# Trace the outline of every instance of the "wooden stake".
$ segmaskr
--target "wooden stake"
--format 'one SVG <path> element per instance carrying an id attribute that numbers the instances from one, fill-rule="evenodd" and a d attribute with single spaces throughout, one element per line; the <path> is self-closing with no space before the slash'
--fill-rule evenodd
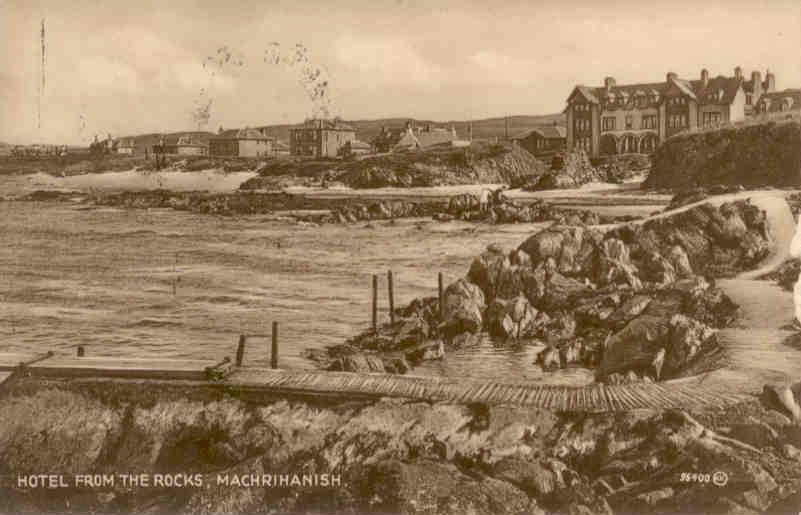
<path id="1" fill-rule="evenodd" d="M 178 279 L 177 275 L 178 253 L 176 253 L 175 256 L 175 261 L 173 269 L 174 276 L 173 281 L 172 288 L 173 286 L 173 296 L 177 296 L 177 283 Z"/>
<path id="2" fill-rule="evenodd" d="M 442 272 L 438 272 L 438 295 L 439 313 L 439 317 L 441 321 L 444 317 L 444 303 L 443 276 Z"/>
<path id="3" fill-rule="evenodd" d="M 393 274 L 391 270 L 387 271 L 388 287 L 388 295 L 390 318 L 390 322 L 393 326 L 395 322 L 394 303 L 394 295 Z"/>
<path id="4" fill-rule="evenodd" d="M 372 277 L 372 324 L 373 332 L 377 335 L 377 304 L 378 296 L 377 298 L 378 282 L 378 277 L 374 274 Z"/>
<path id="5" fill-rule="evenodd" d="M 274 321 L 272 324 L 272 338 L 271 361 L 271 369 L 278 369 L 278 354 L 279 350 L 278 345 L 278 322 Z"/>
<path id="6" fill-rule="evenodd" d="M 77 357 L 84 357 L 85 355 L 85 349 L 83 345 L 77 347 Z"/>
<path id="7" fill-rule="evenodd" d="M 246 335 L 240 335 L 236 353 L 236 361 L 235 363 L 237 367 L 242 366 L 245 348 L 246 342 Z"/>

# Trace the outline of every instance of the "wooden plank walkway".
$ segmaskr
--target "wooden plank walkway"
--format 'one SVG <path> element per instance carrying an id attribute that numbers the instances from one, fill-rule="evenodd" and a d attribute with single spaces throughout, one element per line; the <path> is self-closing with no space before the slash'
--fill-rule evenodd
<path id="1" fill-rule="evenodd" d="M 205 368 L 218 363 L 212 360 L 156 359 L 102 357 L 76 357 L 55 355 L 24 367 L 26 372 L 35 376 L 79 377 L 97 376 L 123 378 L 148 379 L 205 380 Z M 39 357 L 35 354 L 8 354 L 0 354 L 0 371 L 12 371 L 18 368 L 21 362 L 28 362 Z"/>

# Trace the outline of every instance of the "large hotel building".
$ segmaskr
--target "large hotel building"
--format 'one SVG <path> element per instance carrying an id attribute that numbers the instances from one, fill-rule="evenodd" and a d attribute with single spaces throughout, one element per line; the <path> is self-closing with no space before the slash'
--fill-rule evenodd
<path id="1" fill-rule="evenodd" d="M 760 72 L 754 70 L 749 81 L 743 77 L 741 67 L 736 67 L 732 77 L 711 77 L 706 69 L 702 70 L 698 80 L 683 80 L 674 73 L 668 73 L 664 82 L 620 85 L 611 77 L 606 78 L 602 87 L 575 86 L 567 101 L 567 149 L 583 149 L 592 157 L 614 154 L 652 152 L 658 144 L 673 134 L 692 128 L 705 127 L 744 119 L 753 109 L 763 94 L 775 91 L 775 76 L 768 71 L 763 82 Z"/>

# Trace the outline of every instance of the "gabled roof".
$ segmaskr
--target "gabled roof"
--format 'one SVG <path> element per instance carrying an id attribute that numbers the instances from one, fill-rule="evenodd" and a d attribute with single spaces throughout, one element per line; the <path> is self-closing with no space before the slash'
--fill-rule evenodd
<path id="1" fill-rule="evenodd" d="M 782 91 L 766 93 L 761 96 L 757 104 L 768 104 L 768 112 L 780 111 L 782 104 L 786 104 L 791 109 L 798 109 L 801 105 L 801 89 L 787 89 Z"/>
<path id="2" fill-rule="evenodd" d="M 588 87 L 581 85 L 577 85 L 571 93 L 568 98 L 568 102 L 578 93 L 585 97 L 588 102 L 597 104 L 600 103 L 599 99 L 596 95 L 593 88 Z"/>
<path id="3" fill-rule="evenodd" d="M 589 88 L 585 86 L 576 86 L 568 98 L 568 102 L 577 94 L 583 95 L 589 102 L 600 103 L 608 98 L 632 100 L 637 97 L 643 97 L 655 105 L 663 100 L 665 93 L 673 86 L 684 95 L 703 104 L 731 104 L 744 81 L 733 77 L 718 76 L 709 80 L 706 86 L 699 80 L 689 80 L 678 78 L 672 78 L 663 82 L 616 85 L 609 88 L 601 87 Z"/>
<path id="4" fill-rule="evenodd" d="M 532 134 L 535 133 L 539 134 L 542 138 L 549 139 L 557 139 L 566 138 L 566 127 L 551 125 L 549 126 L 535 127 L 535 128 L 525 131 L 512 138 L 515 140 L 521 140 L 526 138 Z"/>
<path id="5" fill-rule="evenodd" d="M 701 104 L 730 104 L 736 96 L 738 91 L 741 87 L 742 81 L 734 77 L 717 76 L 709 79 L 706 87 L 701 80 L 694 80 L 690 82 L 697 95 L 698 99 Z"/>

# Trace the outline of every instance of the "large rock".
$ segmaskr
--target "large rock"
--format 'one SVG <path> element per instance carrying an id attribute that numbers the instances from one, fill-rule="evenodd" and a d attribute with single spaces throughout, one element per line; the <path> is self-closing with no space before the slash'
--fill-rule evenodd
<path id="1" fill-rule="evenodd" d="M 359 353 L 339 358 L 333 361 L 329 367 L 329 370 L 336 371 L 354 372 L 363 373 L 382 373 L 386 371 L 382 360 L 378 357 Z"/>
<path id="2" fill-rule="evenodd" d="M 538 330 L 548 319 L 547 315 L 539 312 L 531 306 L 527 299 L 522 295 L 510 300 L 494 299 L 489 305 L 485 314 L 486 323 L 488 332 L 493 336 L 515 339 L 534 337 Z"/>
<path id="3" fill-rule="evenodd" d="M 417 364 L 423 361 L 435 360 L 442 359 L 445 354 L 444 343 L 440 340 L 433 340 L 419 345 L 415 348 L 405 353 L 405 359 L 410 363 Z"/>
<path id="4" fill-rule="evenodd" d="M 534 301 L 536 306 L 551 311 L 566 309 L 571 309 L 576 305 L 577 301 L 587 295 L 591 288 L 585 283 L 569 277 L 565 277 L 561 273 L 556 272 L 549 275 L 545 283 L 545 293 L 543 297 Z"/>
<path id="5" fill-rule="evenodd" d="M 678 376 L 700 353 L 708 351 L 717 344 L 714 330 L 705 324 L 681 314 L 676 314 L 670 320 L 670 334 L 664 362 L 663 375 L 666 379 Z"/>
<path id="6" fill-rule="evenodd" d="M 529 257 L 524 251 L 518 250 L 513 251 L 507 256 L 503 249 L 495 245 L 490 245 L 485 252 L 474 259 L 468 272 L 468 279 L 481 288 L 487 302 L 497 297 L 509 299 L 516 297 L 525 290 L 525 277 L 531 268 L 531 261 Z"/>
<path id="7" fill-rule="evenodd" d="M 642 288 L 642 284 L 638 276 L 638 268 L 632 263 L 628 246 L 620 240 L 615 238 L 611 238 L 603 241 L 599 247 L 599 251 L 596 276 L 596 282 L 601 285 L 626 285 L 637 291 Z"/>
<path id="8" fill-rule="evenodd" d="M 559 226 L 546 229 L 528 238 L 519 248 L 530 256 L 534 267 L 552 258 L 556 264 L 558 271 L 565 275 L 585 274 L 591 265 L 598 245 L 601 239 L 601 234 L 597 231 L 578 226 Z"/>
<path id="9" fill-rule="evenodd" d="M 466 193 L 451 197 L 448 206 L 448 213 L 452 215 L 457 216 L 467 213 L 478 211 L 480 207 L 480 203 L 479 198 L 475 195 Z"/>
<path id="10" fill-rule="evenodd" d="M 465 332 L 475 333 L 481 331 L 483 324 L 482 314 L 485 308 L 485 297 L 480 287 L 463 278 L 448 286 L 443 295 L 443 320 L 439 327 L 447 338 Z"/>

